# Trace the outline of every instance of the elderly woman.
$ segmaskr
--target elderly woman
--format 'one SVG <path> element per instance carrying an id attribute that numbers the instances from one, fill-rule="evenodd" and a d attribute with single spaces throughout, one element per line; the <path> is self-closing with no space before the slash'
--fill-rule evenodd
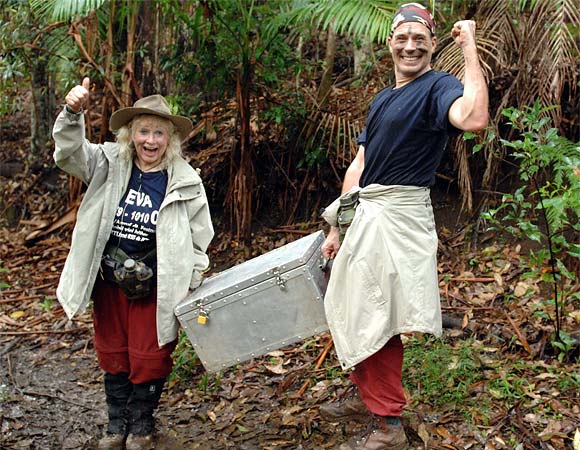
<path id="1" fill-rule="evenodd" d="M 65 107 L 56 120 L 53 131 L 56 148 L 53 157 L 60 168 L 83 181 L 88 187 L 79 209 L 70 249 L 56 294 L 69 318 L 85 310 L 92 297 L 95 335 L 94 342 L 100 367 L 104 370 L 104 383 L 109 421 L 106 431 L 97 449 L 152 449 L 155 445 L 153 414 L 158 405 L 164 383 L 172 368 L 171 354 L 177 342 L 178 322 L 173 312 L 176 304 L 201 283 L 201 272 L 208 267 L 207 248 L 214 234 L 204 187 L 198 174 L 181 156 L 181 142 L 193 128 L 189 118 L 172 114 L 166 101 L 160 94 L 139 99 L 132 107 L 120 109 L 111 116 L 110 127 L 117 135 L 116 143 L 92 144 L 85 139 L 85 127 L 82 109 L 89 97 L 89 78 L 67 93 Z"/>

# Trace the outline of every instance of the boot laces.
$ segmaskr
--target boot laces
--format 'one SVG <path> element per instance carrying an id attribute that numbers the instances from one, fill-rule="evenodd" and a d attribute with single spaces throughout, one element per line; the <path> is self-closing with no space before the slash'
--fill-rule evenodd
<path id="1" fill-rule="evenodd" d="M 335 402 L 339 404 L 345 403 L 351 400 L 355 399 L 358 394 L 358 389 L 356 385 L 350 385 L 340 394 L 336 397 Z"/>

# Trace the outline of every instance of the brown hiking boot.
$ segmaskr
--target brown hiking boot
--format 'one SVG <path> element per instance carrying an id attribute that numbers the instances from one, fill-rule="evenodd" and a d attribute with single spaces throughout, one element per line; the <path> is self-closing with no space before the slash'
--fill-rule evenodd
<path id="1" fill-rule="evenodd" d="M 126 450 L 153 450 L 155 447 L 155 442 L 154 438 L 152 434 L 142 436 L 138 435 L 130 434 L 127 439 L 126 444 Z"/>
<path id="2" fill-rule="evenodd" d="M 122 450 L 125 439 L 123 434 L 114 434 L 106 433 L 99 441 L 97 446 L 97 450 Z"/>
<path id="3" fill-rule="evenodd" d="M 320 415 L 323 420 L 330 422 L 344 422 L 351 421 L 366 422 L 371 418 L 371 414 L 362 400 L 356 386 L 351 386 L 345 393 L 345 394 L 336 401 L 331 402 L 321 406 L 319 409 Z"/>
<path id="4" fill-rule="evenodd" d="M 368 430 L 360 436 L 351 439 L 345 443 L 335 447 L 335 450 L 404 450 L 408 449 L 408 443 L 403 426 L 393 426 L 387 425 L 385 418 L 379 416 L 375 416 Z"/>

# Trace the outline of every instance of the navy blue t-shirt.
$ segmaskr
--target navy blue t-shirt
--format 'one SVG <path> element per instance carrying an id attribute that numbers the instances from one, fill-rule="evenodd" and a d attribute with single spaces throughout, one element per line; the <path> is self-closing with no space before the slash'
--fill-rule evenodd
<path id="1" fill-rule="evenodd" d="M 441 160 L 449 135 L 459 132 L 448 121 L 448 111 L 453 102 L 463 95 L 463 86 L 457 78 L 450 74 L 431 70 L 403 87 L 395 89 L 391 86 L 378 93 L 371 105 L 365 128 L 356 141 L 365 147 L 365 165 L 360 181 L 360 186 L 364 187 L 370 184 L 395 185 L 432 186 L 435 180 L 435 172 Z"/>
<path id="2" fill-rule="evenodd" d="M 134 164 L 127 189 L 118 207 L 109 241 L 109 243 L 120 248 L 128 255 L 147 252 L 156 247 L 156 225 L 158 213 L 166 192 L 168 176 L 166 171 L 148 172 L 143 172 Z"/>

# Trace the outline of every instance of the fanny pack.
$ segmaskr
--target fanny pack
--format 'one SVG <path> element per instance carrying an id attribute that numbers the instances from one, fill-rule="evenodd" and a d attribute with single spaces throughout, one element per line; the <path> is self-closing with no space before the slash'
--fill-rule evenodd
<path id="1" fill-rule="evenodd" d="M 106 281 L 117 284 L 129 300 L 138 300 L 148 297 L 154 291 L 155 285 L 156 250 L 155 249 L 143 254 L 139 254 L 129 255 L 119 248 L 108 244 L 103 254 L 101 262 L 101 274 Z"/>

